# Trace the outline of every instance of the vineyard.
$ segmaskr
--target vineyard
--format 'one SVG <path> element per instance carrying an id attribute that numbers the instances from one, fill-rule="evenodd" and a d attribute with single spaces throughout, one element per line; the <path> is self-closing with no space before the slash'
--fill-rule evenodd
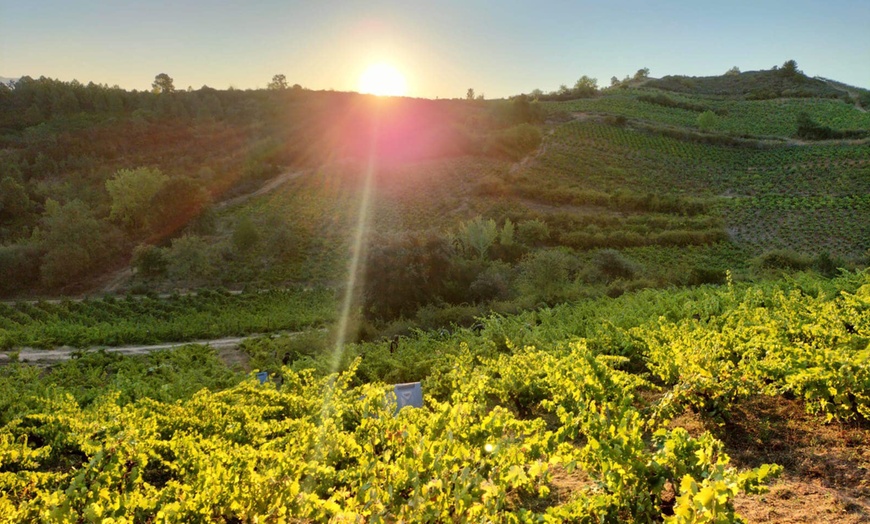
<path id="1" fill-rule="evenodd" d="M 823 125 L 839 130 L 870 129 L 870 114 L 859 111 L 852 104 L 836 99 L 803 98 L 762 100 L 738 100 L 719 97 L 680 95 L 671 92 L 663 96 L 659 90 L 641 89 L 618 90 L 600 98 L 582 99 L 564 103 L 547 103 L 550 111 L 594 112 L 639 119 L 665 125 L 698 128 L 698 114 L 704 110 L 716 113 L 718 117 L 711 129 L 717 132 L 764 137 L 786 137 L 794 135 L 797 128 L 797 114 L 804 113 Z M 680 104 L 701 109 L 693 110 L 652 103 L 656 96 L 665 99 L 667 103 Z"/>
<path id="2" fill-rule="evenodd" d="M 744 514 L 758 520 L 868 522 L 870 514 L 870 252 L 870 146 L 870 115 L 830 81 L 792 79 L 774 71 L 701 79 L 672 77 L 563 102 L 407 99 L 406 114 L 396 105 L 377 149 L 359 131 L 380 113 L 346 93 L 310 92 L 177 92 L 179 104 L 210 103 L 194 112 L 164 109 L 150 121 L 137 110 L 82 115 L 105 127 L 78 135 L 69 116 L 9 130 L 3 140 L 12 166 L 0 196 L 0 268 L 7 278 L 0 291 L 22 300 L 0 303 L 0 347 L 10 364 L 0 367 L 0 522 L 218 523 L 341 522 L 735 522 Z M 38 301 L 28 297 L 84 291 L 105 269 L 130 263 L 120 294 Z M 18 349 L 66 347 L 72 359 L 38 367 L 17 361 Z M 397 409 L 394 384 L 421 382 L 424 406 Z M 107 349 L 118 345 L 192 343 L 170 350 L 126 357 Z M 136 195 L 153 181 L 155 198 L 128 208 L 108 187 Z M 351 297 L 346 330 L 337 344 L 339 297 Z M 236 348 L 217 350 L 193 342 L 244 336 Z M 433 119 L 417 126 L 411 108 L 424 109 Z M 125 142 L 151 144 L 117 157 Z M 800 133 L 801 121 L 820 132 L 816 137 Z M 789 520 L 796 504 L 807 514 Z"/>
<path id="3" fill-rule="evenodd" d="M 546 143 L 547 150 L 525 171 L 508 178 L 518 193 L 536 199 L 552 200 L 561 197 L 580 203 L 614 202 L 614 212 L 623 213 L 627 210 L 613 194 L 631 187 L 633 193 L 659 199 L 700 199 L 707 204 L 703 212 L 712 218 L 719 216 L 731 240 L 757 254 L 767 249 L 789 248 L 812 253 L 828 252 L 842 256 L 861 257 L 870 247 L 866 220 L 870 179 L 870 150 L 865 146 L 826 144 L 807 146 L 780 145 L 755 148 L 695 143 L 628 127 L 590 121 L 572 121 L 558 126 Z M 703 231 L 718 227 L 714 221 L 697 221 L 671 225 L 677 231 Z M 649 225 L 658 233 L 668 228 L 648 215 L 634 218 L 635 222 L 648 218 Z"/>
<path id="4" fill-rule="evenodd" d="M 26 303 L 22 302 L 12 305 L 0 305 L 0 348 L 7 349 L 24 346 L 47 348 L 64 345 L 80 348 L 166 342 L 177 342 L 261 333 L 283 330 L 297 330 L 330 322 L 334 319 L 335 306 L 332 292 L 321 290 L 276 290 L 236 294 L 204 290 L 194 295 L 178 295 L 167 298 L 136 297 L 116 298 L 110 296 L 97 300 Z"/>
<path id="5" fill-rule="evenodd" d="M 735 424 L 731 410 L 746 399 L 789 398 L 804 405 L 817 424 L 866 424 L 870 409 L 870 274 L 864 272 L 827 280 L 810 276 L 753 286 L 730 285 L 675 291 L 651 291 L 484 320 L 481 332 L 459 330 L 450 335 L 420 333 L 405 340 L 395 356 L 385 344 L 350 345 L 337 375 L 277 366 L 265 385 L 249 378 L 234 385 L 206 349 L 186 348 L 169 358 L 154 354 L 144 362 L 105 356 L 69 362 L 41 377 L 25 364 L 2 368 L 0 504 L 5 522 L 208 522 L 365 521 L 634 522 L 729 522 L 736 518 L 733 504 L 738 493 L 761 493 L 775 476 L 790 472 L 773 463 L 741 469 L 729 460 L 730 448 L 710 431 L 683 428 L 677 421 L 687 412 L 701 418 L 712 431 Z M 396 409 L 382 379 L 423 380 L 425 407 Z M 175 386 L 191 374 L 173 376 L 173 369 L 201 370 L 200 391 Z M 150 395 L 154 372 L 167 384 L 160 395 Z M 854 487 L 854 496 L 869 488 L 865 482 Z M 281 339 L 263 340 L 262 345 L 282 344 Z"/>

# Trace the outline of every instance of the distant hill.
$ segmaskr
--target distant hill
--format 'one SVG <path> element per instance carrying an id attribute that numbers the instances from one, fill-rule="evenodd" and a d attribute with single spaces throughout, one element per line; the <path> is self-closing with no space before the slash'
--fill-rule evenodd
<path id="1" fill-rule="evenodd" d="M 728 73 L 720 76 L 702 77 L 694 77 L 674 75 L 648 81 L 645 86 L 674 92 L 704 95 L 731 96 L 754 100 L 781 98 L 841 98 L 847 101 L 850 97 L 848 91 L 823 80 L 811 78 L 798 71 L 792 71 L 782 68 L 770 70 Z"/>
<path id="2" fill-rule="evenodd" d="M 17 80 L 19 79 L 17 78 L 0 76 L 0 83 L 7 84 L 8 84 Z"/>

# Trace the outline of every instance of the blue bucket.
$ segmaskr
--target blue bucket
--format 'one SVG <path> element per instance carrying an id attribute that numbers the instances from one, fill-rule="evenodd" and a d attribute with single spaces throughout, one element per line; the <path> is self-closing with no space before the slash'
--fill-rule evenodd
<path id="1" fill-rule="evenodd" d="M 256 377 L 258 380 L 260 384 L 264 384 L 268 379 L 268 372 L 264 371 L 256 373 Z"/>
<path id="2" fill-rule="evenodd" d="M 394 391 L 397 403 L 397 412 L 407 406 L 420 408 L 423 407 L 422 387 L 420 382 L 398 384 L 394 385 Z"/>

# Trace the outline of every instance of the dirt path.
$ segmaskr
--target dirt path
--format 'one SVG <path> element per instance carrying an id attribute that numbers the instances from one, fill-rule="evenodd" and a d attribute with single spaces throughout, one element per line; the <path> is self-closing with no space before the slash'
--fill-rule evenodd
<path id="1" fill-rule="evenodd" d="M 24 362 L 47 365 L 64 361 L 71 359 L 74 353 L 85 351 L 96 351 L 103 348 L 108 352 L 130 356 L 147 354 L 156 351 L 178 348 L 186 345 L 195 344 L 207 345 L 217 350 L 220 355 L 229 351 L 236 353 L 240 344 L 246 340 L 264 336 L 264 334 L 254 334 L 241 337 L 229 337 L 207 340 L 199 340 L 184 342 L 176 342 L 147 345 L 137 345 L 110 347 L 95 347 L 84 350 L 66 346 L 54 349 L 21 348 L 18 352 L 18 360 Z M 0 365 L 11 362 L 11 355 L 15 352 L 5 351 L 0 353 Z M 297 334 L 299 332 L 276 332 L 268 335 L 280 335 L 284 336 Z"/>
<path id="2" fill-rule="evenodd" d="M 541 143 L 535 152 L 531 153 L 519 161 L 513 164 L 510 169 L 510 173 L 514 173 L 526 167 L 537 158 L 546 153 L 548 145 L 547 142 L 548 137 L 550 137 L 555 134 L 555 129 L 550 129 L 542 138 Z"/>
<path id="3" fill-rule="evenodd" d="M 293 171 L 284 173 L 272 179 L 259 189 L 253 192 L 230 199 L 220 202 L 214 207 L 221 209 L 242 203 L 250 199 L 270 193 L 285 183 L 298 178 L 303 175 L 306 171 Z"/>
<path id="4" fill-rule="evenodd" d="M 60 304 L 64 302 L 81 302 L 91 299 L 99 299 L 102 295 L 96 295 L 74 297 L 54 298 L 29 299 L 7 300 L 0 301 L 0 303 L 9 306 L 15 306 L 16 304 L 23 303 L 35 305 L 41 302 L 52 304 Z M 162 299 L 168 299 L 174 296 L 197 296 L 197 291 L 179 291 L 174 293 L 162 293 L 154 295 L 131 295 L 135 299 L 153 298 Z M 231 289 L 224 292 L 231 295 L 239 295 L 243 293 L 243 290 Z M 129 271 L 128 267 L 125 271 Z"/>

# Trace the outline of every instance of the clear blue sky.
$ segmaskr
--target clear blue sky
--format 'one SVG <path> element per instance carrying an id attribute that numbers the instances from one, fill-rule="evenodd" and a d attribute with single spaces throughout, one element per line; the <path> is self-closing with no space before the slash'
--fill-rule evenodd
<path id="1" fill-rule="evenodd" d="M 314 89 L 356 90 L 360 73 L 372 62 L 389 62 L 406 75 L 410 96 L 462 97 L 470 86 L 490 99 L 540 89 L 549 92 L 586 74 L 599 79 L 599 85 L 608 85 L 611 76 L 623 77 L 647 66 L 655 78 L 669 74 L 717 75 L 736 65 L 743 71 L 765 69 L 793 58 L 804 72 L 870 88 L 870 0 L 598 1 L 493 1 L 471 0 L 424 2 L 412 0 L 253 0 L 249 1 L 163 0 L 0 0 L 0 77 L 44 76 L 68 80 L 91 81 L 133 89 L 148 89 L 155 75 L 164 71 L 174 78 L 176 87 L 263 88 L 275 73 L 284 73 L 290 82 Z"/>

